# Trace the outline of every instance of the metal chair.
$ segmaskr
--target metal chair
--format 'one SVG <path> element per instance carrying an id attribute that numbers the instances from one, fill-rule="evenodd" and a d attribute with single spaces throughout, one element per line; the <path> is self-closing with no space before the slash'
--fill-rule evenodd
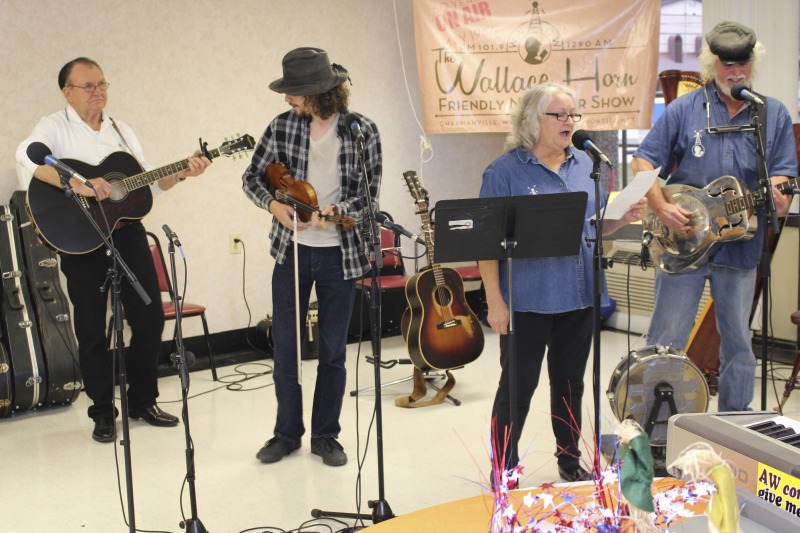
<path id="1" fill-rule="evenodd" d="M 152 256 L 161 294 L 168 296 L 169 300 L 161 302 L 165 320 L 176 320 L 176 311 L 174 301 L 174 292 L 168 275 L 165 261 L 160 242 L 156 235 L 151 232 L 147 232 L 148 238 L 152 240 L 149 247 Z M 200 304 L 182 302 L 181 314 L 182 318 L 200 317 L 201 318 L 213 380 L 218 381 L 213 351 L 211 347 L 209 331 L 205 314 L 206 307 Z M 107 334 L 110 344 L 114 318 L 112 314 L 109 320 Z M 177 327 L 177 323 L 173 335 L 173 349 L 175 344 L 174 338 Z"/>

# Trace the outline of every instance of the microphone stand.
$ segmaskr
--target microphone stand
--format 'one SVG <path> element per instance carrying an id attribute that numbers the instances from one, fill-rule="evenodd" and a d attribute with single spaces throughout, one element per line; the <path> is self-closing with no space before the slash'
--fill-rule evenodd
<path id="1" fill-rule="evenodd" d="M 382 265 L 382 255 L 380 235 L 367 179 L 366 165 L 364 159 L 364 144 L 359 140 L 357 144 L 358 157 L 364 188 L 365 211 L 367 215 L 368 239 L 372 247 L 373 265 L 370 271 L 371 277 L 369 314 L 371 330 L 371 343 L 373 356 L 367 359 L 374 365 L 376 439 L 379 495 L 377 500 L 369 500 L 368 505 L 372 510 L 371 517 L 367 515 L 358 513 L 346 513 L 322 511 L 314 508 L 310 514 L 315 518 L 327 517 L 336 518 L 349 518 L 357 520 L 367 519 L 376 524 L 395 517 L 385 497 L 382 416 L 381 393 L 381 382 L 380 371 L 382 367 L 392 367 L 397 362 L 381 363 L 381 294 L 379 288 L 380 269 Z"/>
<path id="2" fill-rule="evenodd" d="M 773 195 L 767 167 L 765 152 L 766 107 L 755 103 L 751 103 L 755 127 L 754 132 L 756 139 L 756 166 L 758 183 L 757 188 L 763 192 L 765 200 L 762 243 L 761 268 L 762 313 L 761 322 L 761 361 L 762 365 L 761 374 L 761 411 L 767 411 L 768 335 L 769 311 L 769 281 L 771 277 L 769 238 L 768 228 L 771 226 L 776 235 L 780 232 L 777 216 L 777 211 Z M 760 112 L 763 107 L 763 120 Z"/>
<path id="3" fill-rule="evenodd" d="M 122 424 L 123 438 L 120 443 L 124 451 L 124 463 L 126 478 L 126 487 L 128 511 L 129 533 L 136 533 L 130 442 L 126 369 L 126 364 L 123 352 L 124 347 L 123 336 L 122 308 L 120 295 L 121 289 L 121 278 L 119 271 L 120 267 L 131 285 L 142 300 L 147 305 L 151 304 L 151 299 L 144 290 L 136 277 L 123 260 L 114 246 L 110 238 L 106 236 L 81 200 L 75 193 L 69 182 L 69 176 L 65 175 L 61 170 L 57 169 L 66 197 L 72 198 L 89 221 L 92 227 L 102 239 L 108 253 L 113 259 L 112 264 L 107 273 L 106 280 L 100 290 L 104 291 L 110 281 L 111 289 L 112 310 L 114 319 L 114 339 L 113 356 L 117 362 L 122 414 L 121 419 Z"/>
<path id="4" fill-rule="evenodd" d="M 601 390 L 600 386 L 601 336 L 601 317 L 600 310 L 603 287 L 602 271 L 608 266 L 608 260 L 603 257 L 602 234 L 602 223 L 600 201 L 600 159 L 592 155 L 593 167 L 590 177 L 594 181 L 595 197 L 595 218 L 593 222 L 596 228 L 596 234 L 594 240 L 593 269 L 593 375 L 595 446 L 594 468 L 595 474 L 599 474 L 599 452 L 601 448 L 601 415 L 600 398 Z M 587 242 L 591 242 L 592 238 L 586 237 Z"/>
<path id="5" fill-rule="evenodd" d="M 206 529 L 197 516 L 197 507 L 195 485 L 194 447 L 190 432 L 188 408 L 189 374 L 189 363 L 193 359 L 185 349 L 182 334 L 182 307 L 178 289 L 178 280 L 176 272 L 175 251 L 174 239 L 167 233 L 168 243 L 168 251 L 170 258 L 170 271 L 172 279 L 173 293 L 173 304 L 175 311 L 175 336 L 176 352 L 171 355 L 171 360 L 178 365 L 182 391 L 182 417 L 185 430 L 186 450 L 186 478 L 189 488 L 191 519 L 181 522 L 180 526 L 188 533 L 207 533 Z"/>

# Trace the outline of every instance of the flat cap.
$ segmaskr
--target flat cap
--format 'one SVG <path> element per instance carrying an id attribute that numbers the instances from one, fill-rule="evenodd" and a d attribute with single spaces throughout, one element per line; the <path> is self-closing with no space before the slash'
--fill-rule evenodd
<path id="1" fill-rule="evenodd" d="M 756 43 L 756 37 L 753 30 L 739 23 L 730 21 L 724 21 L 717 24 L 705 37 L 711 51 L 720 58 L 723 63 L 730 64 L 742 62 L 752 61 L 754 57 L 753 50 Z"/>

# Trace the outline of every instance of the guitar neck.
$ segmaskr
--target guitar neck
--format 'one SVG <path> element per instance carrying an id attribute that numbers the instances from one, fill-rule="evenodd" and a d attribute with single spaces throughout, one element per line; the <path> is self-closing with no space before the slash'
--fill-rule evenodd
<path id="1" fill-rule="evenodd" d="M 152 184 L 161 179 L 178 173 L 185 170 L 189 169 L 188 159 L 185 159 L 148 171 L 128 177 L 122 180 L 127 190 L 130 191 Z M 204 154 L 211 160 L 221 155 L 220 148 L 209 150 Z"/>
<path id="2" fill-rule="evenodd" d="M 744 194 L 733 198 L 726 202 L 726 212 L 729 215 L 753 208 L 765 202 L 766 199 L 761 191 L 757 192 Z M 777 190 L 783 194 L 792 194 L 794 190 L 798 188 L 798 182 L 800 178 L 795 178 L 785 182 L 781 183 L 776 186 Z"/>
<path id="3" fill-rule="evenodd" d="M 437 286 L 443 286 L 445 282 L 440 265 L 434 262 L 434 242 L 431 229 L 430 216 L 426 206 L 421 206 L 420 213 L 422 231 L 424 235 L 426 244 L 426 253 L 428 261 L 428 264 L 434 273 L 434 278 Z"/>
<path id="4" fill-rule="evenodd" d="M 189 168 L 188 164 L 188 160 L 183 160 L 156 169 L 131 176 L 120 180 L 125 184 L 126 190 L 131 191 L 149 185 L 161 179 L 178 173 Z"/>

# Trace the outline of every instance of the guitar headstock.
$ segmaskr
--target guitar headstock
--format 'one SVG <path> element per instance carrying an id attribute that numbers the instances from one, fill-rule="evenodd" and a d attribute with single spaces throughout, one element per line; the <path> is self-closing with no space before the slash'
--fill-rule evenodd
<path id="1" fill-rule="evenodd" d="M 406 182 L 409 192 L 417 204 L 420 211 L 427 211 L 428 193 L 420 184 L 418 177 L 414 171 L 407 171 L 402 174 Z"/>
<path id="2" fill-rule="evenodd" d="M 240 154 L 253 150 L 255 145 L 253 136 L 246 134 L 230 140 L 226 137 L 224 142 L 217 150 L 210 151 L 206 148 L 207 144 L 200 140 L 202 154 L 211 159 L 218 156 L 224 156 L 236 158 L 236 154 Z"/>

